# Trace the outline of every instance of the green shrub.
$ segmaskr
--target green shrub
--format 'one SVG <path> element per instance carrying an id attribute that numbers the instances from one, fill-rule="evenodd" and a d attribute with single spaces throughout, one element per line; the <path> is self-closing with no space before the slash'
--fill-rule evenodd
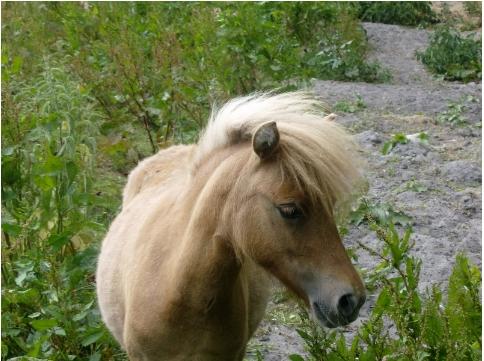
<path id="1" fill-rule="evenodd" d="M 474 39 L 473 35 L 464 36 L 455 30 L 446 27 L 442 27 L 435 31 L 431 38 L 429 46 L 424 52 L 418 52 L 416 57 L 420 60 L 428 67 L 431 72 L 442 75 L 444 79 L 449 80 L 471 81 L 481 79 L 481 41 Z"/>
<path id="2" fill-rule="evenodd" d="M 2 347 L 2 360 L 21 355 L 55 360 L 82 359 L 98 360 L 120 352 L 101 322 L 95 301 L 93 275 L 97 252 L 97 243 L 120 203 L 94 192 L 97 155 L 97 139 L 101 115 L 95 109 L 95 102 L 65 68 L 46 58 L 42 71 L 28 83 L 18 80 L 15 73 L 9 73 L 10 79 L 3 87 L 9 97 L 2 99 L 2 147 Z"/>
<path id="3" fill-rule="evenodd" d="M 431 2 L 420 1 L 418 2 L 407 1 L 371 2 L 363 1 L 355 4 L 359 18 L 363 21 L 402 25 L 413 26 L 421 25 L 425 26 L 437 22 L 437 18 L 431 6 Z"/>
<path id="4" fill-rule="evenodd" d="M 468 15 L 473 16 L 480 18 L 482 17 L 482 2 L 480 1 L 464 1 L 463 4 L 465 11 Z"/>
<path id="5" fill-rule="evenodd" d="M 5 4 L 2 15 L 5 24 L 3 43 L 6 50 L 1 64 L 15 64 L 23 74 L 35 72 L 43 54 L 56 54 L 57 58 L 66 60 L 72 71 L 82 79 L 82 85 L 95 99 L 108 124 L 104 129 L 116 129 L 129 121 L 145 131 L 148 153 L 156 151 L 157 144 L 169 141 L 186 142 L 194 140 L 206 120 L 211 103 L 236 95 L 244 94 L 257 90 L 300 86 L 312 78 L 346 80 L 381 81 L 388 79 L 388 73 L 381 70 L 377 64 L 364 62 L 367 49 L 365 36 L 348 4 L 340 3 L 168 3 L 77 3 Z"/>

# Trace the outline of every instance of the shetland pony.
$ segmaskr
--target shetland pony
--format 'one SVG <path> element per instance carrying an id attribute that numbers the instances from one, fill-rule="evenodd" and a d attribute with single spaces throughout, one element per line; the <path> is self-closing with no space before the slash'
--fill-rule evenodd
<path id="1" fill-rule="evenodd" d="M 351 140 L 338 126 L 322 113 L 321 105 L 307 93 L 294 92 L 276 95 L 270 94 L 254 95 L 233 100 L 213 113 L 206 129 L 196 145 L 180 145 L 169 148 L 141 162 L 129 176 L 123 196 L 122 210 L 112 224 L 102 246 L 97 269 L 97 294 L 103 319 L 115 337 L 127 352 L 130 359 L 139 361 L 168 360 L 243 360 L 247 342 L 263 317 L 269 294 L 271 276 L 276 277 L 305 302 L 313 317 L 329 328 L 355 321 L 365 298 L 364 286 L 348 257 L 340 239 L 334 219 L 335 208 L 351 190 L 358 176 Z"/>

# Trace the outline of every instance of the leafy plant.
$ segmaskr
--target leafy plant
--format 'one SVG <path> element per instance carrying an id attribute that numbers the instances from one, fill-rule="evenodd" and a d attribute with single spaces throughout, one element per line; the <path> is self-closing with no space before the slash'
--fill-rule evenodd
<path id="1" fill-rule="evenodd" d="M 363 21 L 391 24 L 413 26 L 422 25 L 424 26 L 435 23 L 439 20 L 432 9 L 431 2 L 427 2 L 423 1 L 419 2 L 400 1 L 384 2 L 373 2 L 363 1 L 355 4 L 359 18 Z"/>
<path id="2" fill-rule="evenodd" d="M 429 138 L 427 132 L 422 132 L 408 135 L 402 133 L 398 133 L 394 134 L 390 140 L 384 143 L 381 151 L 383 155 L 387 155 L 399 144 L 407 144 L 412 141 L 417 141 L 423 144 L 428 144 L 428 140 Z"/>
<path id="3" fill-rule="evenodd" d="M 383 155 L 387 155 L 393 148 L 399 144 L 406 144 L 410 141 L 409 140 L 405 134 L 401 133 L 395 133 L 389 141 L 385 142 L 383 146 L 381 151 Z"/>
<path id="4" fill-rule="evenodd" d="M 93 189 L 97 148 L 96 137 L 99 133 L 100 114 L 95 110 L 94 100 L 85 92 L 64 68 L 51 60 L 46 59 L 41 73 L 29 84 L 12 77 L 6 85 L 12 92 L 12 100 L 18 104 L 14 112 L 8 108 L 3 114 L 4 127 L 2 157 L 2 274 L 2 359 L 21 355 L 55 360 L 84 359 L 98 360 L 120 352 L 101 322 L 94 298 L 94 286 L 92 277 L 97 251 L 95 240 L 105 232 L 105 225 L 111 218 L 118 204 L 96 195 Z"/>
<path id="5" fill-rule="evenodd" d="M 354 14 L 354 6 L 342 3 L 131 3 L 2 3 L 2 185 L 2 359 L 11 360 L 29 358 L 56 360 L 126 360 L 125 356 L 103 325 L 95 302 L 94 271 L 99 242 L 120 205 L 121 186 L 125 181 L 125 174 L 138 160 L 171 143 L 193 141 L 204 124 L 210 104 L 237 94 L 277 87 L 283 89 L 301 85 L 313 78 L 345 80 L 384 81 L 389 75 L 376 64 L 364 61 L 367 48 L 365 35 Z M 386 205 L 366 205 L 356 210 L 353 216 L 356 224 L 375 222 L 384 226 L 391 220 L 408 225 L 409 219 Z M 476 272 L 468 273 L 464 264 L 455 276 L 454 309 L 458 302 L 466 307 L 456 314 L 467 323 L 476 321 L 475 305 L 458 285 L 464 281 L 468 290 L 475 286 Z M 385 343 L 382 318 L 367 326 L 368 336 L 357 345 Z M 457 346 L 468 347 L 461 340 L 465 335 L 472 343 L 468 352 L 476 349 L 475 327 L 470 335 L 459 333 L 460 322 L 453 320 L 452 336 Z M 378 275 L 373 276 L 375 287 L 383 284 Z M 328 343 L 332 335 L 321 335 L 321 342 Z M 364 103 L 358 99 L 353 106 L 362 110 Z M 344 351 L 344 341 L 338 341 L 338 347 Z M 292 315 L 285 322 L 297 323 Z M 321 348 L 315 341 L 312 348 L 316 351 Z M 385 274 L 388 266 L 378 268 Z M 281 321 L 284 316 L 273 314 Z"/>
<path id="6" fill-rule="evenodd" d="M 441 75 L 447 80 L 457 80 L 466 82 L 481 79 L 481 41 L 474 38 L 472 34 L 464 36 L 455 30 L 445 27 L 440 27 L 434 33 L 431 38 L 428 48 L 423 52 L 417 52 L 417 58 L 423 62 L 431 72 Z"/>
<path id="7" fill-rule="evenodd" d="M 421 183 L 414 179 L 413 179 L 404 184 L 402 191 L 412 191 L 418 193 L 426 192 L 428 189 L 427 187 L 421 184 Z"/>
<path id="8" fill-rule="evenodd" d="M 439 20 L 439 22 L 455 29 L 462 31 L 477 31 L 481 26 L 481 2 L 467 1 L 462 3 L 463 4 L 464 12 L 460 12 L 459 6 L 451 6 L 452 3 L 443 2 L 439 3 L 435 3 L 435 6 Z"/>
<path id="9" fill-rule="evenodd" d="M 453 125 L 460 126 L 464 125 L 468 123 L 468 118 L 464 114 L 468 109 L 468 103 L 477 101 L 473 96 L 462 97 L 459 101 L 453 102 L 449 102 L 447 106 L 447 110 L 441 113 L 437 117 L 437 122 L 443 124 L 449 124 Z"/>
<path id="10" fill-rule="evenodd" d="M 388 204 L 371 203 L 367 198 L 361 198 L 356 208 L 350 212 L 349 222 L 358 226 L 363 223 L 369 223 L 367 222 L 375 223 L 378 225 L 385 226 L 391 223 L 399 224 L 403 226 L 407 226 L 411 224 L 411 218 L 402 212 L 394 210 L 392 206 Z"/>
<path id="11" fill-rule="evenodd" d="M 367 106 L 360 95 L 357 95 L 355 101 L 353 102 L 344 101 L 340 101 L 336 103 L 333 110 L 335 111 L 339 111 L 349 113 L 354 113 L 358 111 L 360 111 L 366 108 Z"/>
<path id="12" fill-rule="evenodd" d="M 437 120 L 438 123 L 449 123 L 455 125 L 461 125 L 465 124 L 469 121 L 463 114 L 465 109 L 465 105 L 461 103 L 452 102 L 448 104 L 448 109 L 438 115 Z"/>
<path id="13" fill-rule="evenodd" d="M 419 134 L 418 132 L 417 138 L 420 142 L 420 143 L 424 144 L 428 144 L 429 138 L 427 132 L 420 132 Z"/>
<path id="14" fill-rule="evenodd" d="M 478 1 L 467 1 L 463 2 L 464 11 L 465 10 L 467 14 L 481 18 L 482 14 L 482 2 Z"/>

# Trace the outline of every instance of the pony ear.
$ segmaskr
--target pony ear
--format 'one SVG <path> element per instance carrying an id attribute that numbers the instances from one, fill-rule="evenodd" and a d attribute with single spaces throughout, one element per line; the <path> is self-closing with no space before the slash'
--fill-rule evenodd
<path id="1" fill-rule="evenodd" d="M 266 159 L 272 155 L 277 148 L 279 143 L 280 135 L 275 121 L 265 123 L 258 128 L 254 134 L 252 140 L 253 149 L 258 156 L 262 160 Z"/>

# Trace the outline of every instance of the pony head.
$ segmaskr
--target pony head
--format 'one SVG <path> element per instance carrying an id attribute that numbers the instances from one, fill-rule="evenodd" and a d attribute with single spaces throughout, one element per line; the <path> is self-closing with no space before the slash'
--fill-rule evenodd
<path id="1" fill-rule="evenodd" d="M 239 168 L 224 206 L 224 223 L 230 224 L 229 237 L 240 258 L 249 258 L 280 280 L 303 300 L 310 309 L 313 316 L 325 326 L 332 327 L 346 324 L 355 320 L 365 299 L 365 288 L 345 251 L 336 226 L 335 215 L 337 208 L 352 191 L 360 175 L 355 164 L 356 158 L 352 139 L 322 111 L 321 104 L 307 93 L 294 92 L 276 95 L 255 95 L 231 101 L 213 115 L 205 132 L 200 140 L 194 164 L 199 164 L 216 149 L 227 147 L 237 147 L 238 156 L 230 159 L 231 166 Z"/>

